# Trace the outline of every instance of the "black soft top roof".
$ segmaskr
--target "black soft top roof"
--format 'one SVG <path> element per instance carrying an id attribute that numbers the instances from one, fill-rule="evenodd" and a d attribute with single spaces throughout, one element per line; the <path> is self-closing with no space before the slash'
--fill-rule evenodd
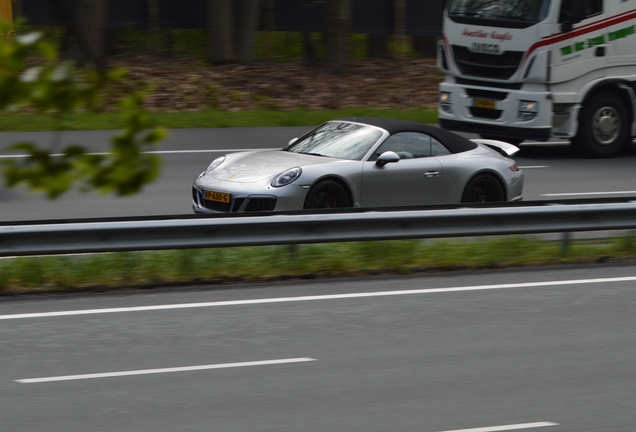
<path id="1" fill-rule="evenodd" d="M 402 132 L 418 132 L 427 134 L 433 137 L 445 145 L 451 153 L 459 153 L 468 151 L 477 148 L 477 144 L 461 136 L 437 127 L 409 121 L 375 117 L 364 117 L 350 117 L 342 118 L 335 120 L 354 122 L 378 127 L 384 129 L 391 135 Z"/>

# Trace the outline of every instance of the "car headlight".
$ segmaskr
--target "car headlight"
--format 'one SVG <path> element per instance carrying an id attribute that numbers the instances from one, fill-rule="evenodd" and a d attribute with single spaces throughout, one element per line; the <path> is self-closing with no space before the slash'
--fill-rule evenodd
<path id="1" fill-rule="evenodd" d="M 224 162 L 226 158 L 225 156 L 220 156 L 222 157 L 217 158 L 211 162 L 209 166 L 198 177 L 202 177 L 206 175 L 215 169 L 219 166 Z"/>
<path id="2" fill-rule="evenodd" d="M 300 177 L 302 173 L 302 169 L 299 167 L 295 167 L 284 172 L 278 175 L 272 180 L 271 185 L 273 187 L 282 187 L 292 183 Z"/>

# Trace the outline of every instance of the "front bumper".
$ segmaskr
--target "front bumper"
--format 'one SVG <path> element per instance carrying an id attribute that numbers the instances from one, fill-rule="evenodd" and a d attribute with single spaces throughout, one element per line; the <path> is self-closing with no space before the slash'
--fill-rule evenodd
<path id="1" fill-rule="evenodd" d="M 277 194 L 269 193 L 267 189 L 255 185 L 234 187 L 214 184 L 205 186 L 195 183 L 192 187 L 192 208 L 195 213 L 215 214 L 222 213 L 236 213 L 298 210 L 302 209 L 307 191 L 299 186 L 291 185 L 271 190 Z M 205 189 L 230 194 L 230 203 L 223 203 L 204 199 L 204 193 Z"/>
<path id="2" fill-rule="evenodd" d="M 487 87 L 472 83 L 457 83 L 448 81 L 440 84 L 440 92 L 450 93 L 452 112 L 445 111 L 440 104 L 438 108 L 440 125 L 445 129 L 478 134 L 484 137 L 503 140 L 529 140 L 546 141 L 551 137 L 552 123 L 552 104 L 550 92 L 542 91 L 532 91 L 502 88 L 497 88 L 497 84 L 493 83 Z M 520 101 L 534 101 L 538 103 L 539 108 L 534 119 L 526 121 L 518 120 Z M 476 101 L 491 101 L 494 105 L 494 109 L 478 108 Z"/>
<path id="3" fill-rule="evenodd" d="M 192 191 L 193 210 L 197 213 L 232 213 L 262 211 L 272 211 L 276 208 L 277 197 L 270 195 L 250 195 L 244 196 L 236 195 L 232 195 L 230 203 L 225 203 L 214 201 L 205 200 L 203 191 L 193 186 Z"/>

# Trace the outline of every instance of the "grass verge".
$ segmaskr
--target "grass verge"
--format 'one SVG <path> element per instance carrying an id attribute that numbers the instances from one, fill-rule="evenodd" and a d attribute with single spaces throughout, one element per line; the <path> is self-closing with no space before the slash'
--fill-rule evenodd
<path id="1" fill-rule="evenodd" d="M 160 113 L 152 113 L 157 123 L 168 128 L 218 128 L 241 127 L 292 126 L 313 126 L 335 118 L 353 116 L 370 116 L 385 117 L 429 123 L 437 123 L 437 111 L 430 109 L 412 109 L 408 110 L 357 108 L 339 110 L 325 111 L 316 111 L 305 109 L 299 109 L 287 111 L 261 110 L 251 110 L 230 112 L 213 110 L 190 112 Z M 38 131 L 65 130 L 100 130 L 121 129 L 123 122 L 123 116 L 117 112 L 100 113 L 84 112 L 68 114 L 61 117 L 40 114 L 6 113 L 0 117 L 0 131 L 23 131 L 27 132 Z"/>
<path id="2" fill-rule="evenodd" d="M 610 240 L 572 242 L 565 254 L 561 242 L 551 242 L 531 237 L 503 237 L 474 240 L 392 241 L 344 243 L 308 245 L 114 253 L 73 256 L 34 257 L 0 259 L 0 293 L 29 293 L 104 288 L 112 289 L 145 286 L 160 286 L 166 284 L 197 284 L 229 283 L 241 281 L 269 281 L 291 279 L 314 279 L 337 276 L 367 276 L 381 274 L 407 274 L 431 270 L 484 269 L 517 266 L 601 262 L 636 258 L 636 235 Z"/>

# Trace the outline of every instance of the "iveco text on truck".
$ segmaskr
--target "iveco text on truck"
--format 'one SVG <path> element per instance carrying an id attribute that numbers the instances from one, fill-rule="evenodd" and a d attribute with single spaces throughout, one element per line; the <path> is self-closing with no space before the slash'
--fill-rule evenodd
<path id="1" fill-rule="evenodd" d="M 592 157 L 611 157 L 631 145 L 636 132 L 636 0 L 447 0 L 444 11 L 443 36 L 439 46 L 438 63 L 446 78 L 440 87 L 439 120 L 442 127 L 451 130 L 477 133 L 485 138 L 499 139 L 517 144 L 525 140 L 545 141 L 553 137 L 571 140 L 573 144 Z"/>

